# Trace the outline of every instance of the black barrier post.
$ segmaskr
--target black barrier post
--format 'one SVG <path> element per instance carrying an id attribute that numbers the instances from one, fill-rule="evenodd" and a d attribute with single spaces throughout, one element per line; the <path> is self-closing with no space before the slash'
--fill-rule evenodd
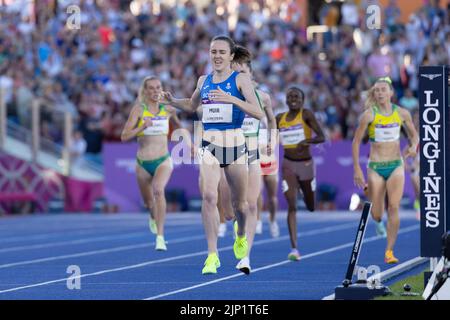
<path id="1" fill-rule="evenodd" d="M 450 167 L 449 163 L 450 155 L 450 129 L 449 78 L 449 66 L 419 66 L 419 103 L 420 125 L 420 188 L 421 192 L 420 203 L 421 241 L 420 256 L 430 258 L 431 272 L 426 272 L 423 280 L 427 283 L 435 267 L 432 261 L 436 258 L 441 257 L 440 243 L 442 234 L 450 229 Z"/>
<path id="2" fill-rule="evenodd" d="M 441 257 L 441 238 L 443 233 L 450 228 L 450 167 L 449 163 L 450 153 L 450 117 L 448 97 L 448 66 L 420 66 L 419 71 L 420 151 L 420 184 L 421 196 L 420 201 L 421 211 L 421 246 L 420 255 L 424 257 L 437 258 Z"/>
<path id="3" fill-rule="evenodd" d="M 348 287 L 352 283 L 352 279 L 354 272 L 355 267 L 358 261 L 359 256 L 362 245 L 362 242 L 364 237 L 367 224 L 368 217 L 372 204 L 369 202 L 365 202 L 358 229 L 352 250 L 347 270 L 346 276 L 343 282 L 343 286 Z"/>
<path id="4" fill-rule="evenodd" d="M 355 284 L 352 284 L 352 280 L 355 268 L 358 261 L 367 225 L 368 218 L 372 205 L 370 202 L 365 202 L 359 224 L 349 262 L 345 278 L 342 283 L 342 286 L 335 287 L 335 300 L 365 300 L 372 299 L 377 296 L 388 294 L 389 289 L 383 285 L 372 286 L 365 281 L 359 281 Z"/>

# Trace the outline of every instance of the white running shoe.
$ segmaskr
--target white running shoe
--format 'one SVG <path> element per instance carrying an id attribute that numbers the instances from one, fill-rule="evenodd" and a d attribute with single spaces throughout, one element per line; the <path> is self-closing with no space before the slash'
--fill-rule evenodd
<path id="1" fill-rule="evenodd" d="M 375 221 L 376 233 L 378 236 L 382 236 L 383 238 L 387 238 L 387 231 L 383 221 L 382 220 L 379 222 Z"/>
<path id="2" fill-rule="evenodd" d="M 255 233 L 256 234 L 262 234 L 262 231 L 263 227 L 262 222 L 261 220 L 257 220 L 256 228 Z"/>
<path id="3" fill-rule="evenodd" d="M 227 227 L 226 223 L 221 223 L 219 224 L 218 233 L 218 237 L 222 238 L 225 237 L 227 229 Z"/>
<path id="4" fill-rule="evenodd" d="M 247 275 L 249 275 L 251 271 L 251 269 L 249 259 L 248 257 L 244 257 L 244 258 L 240 260 L 238 264 L 236 265 L 236 269 L 240 269 L 239 270 Z"/>
<path id="5" fill-rule="evenodd" d="M 280 236 L 280 232 L 279 227 L 277 223 L 277 221 L 273 221 L 275 222 L 270 222 L 270 232 L 272 237 L 274 238 L 278 238 Z"/>
<path id="6" fill-rule="evenodd" d="M 163 236 L 159 236 L 159 234 L 156 238 L 156 243 L 155 250 L 160 251 L 167 251 L 166 243 Z"/>

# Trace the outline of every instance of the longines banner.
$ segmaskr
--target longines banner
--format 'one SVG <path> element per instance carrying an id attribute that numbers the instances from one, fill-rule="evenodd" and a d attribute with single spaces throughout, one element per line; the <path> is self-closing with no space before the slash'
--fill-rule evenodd
<path id="1" fill-rule="evenodd" d="M 448 67 L 442 66 L 424 66 L 419 69 L 420 133 L 420 148 L 421 226 L 421 257 L 441 257 L 442 236 L 446 230 L 450 230 L 450 149 L 449 132 L 450 128 L 449 117 L 448 86 Z"/>

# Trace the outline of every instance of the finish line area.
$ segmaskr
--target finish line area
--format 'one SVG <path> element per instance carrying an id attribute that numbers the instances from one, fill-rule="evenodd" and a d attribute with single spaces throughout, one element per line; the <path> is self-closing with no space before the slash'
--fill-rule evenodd
<path id="1" fill-rule="evenodd" d="M 277 217 L 281 233 L 280 238 L 272 238 L 269 233 L 266 214 L 263 216 L 264 228 L 262 235 L 256 235 L 251 258 L 253 271 L 248 276 L 235 269 L 237 263 L 232 250 L 233 241 L 230 222 L 226 238 L 219 238 L 219 252 L 221 265 L 216 275 L 202 275 L 201 271 L 207 252 L 203 227 L 200 213 L 173 213 L 167 215 L 166 232 L 168 252 L 155 251 L 154 237 L 148 229 L 148 216 L 144 214 L 128 213 L 106 215 L 80 214 L 40 214 L 32 216 L 20 216 L 3 219 L 0 229 L 0 300 L 24 299 L 141 300 L 317 300 L 331 294 L 344 277 L 360 216 L 358 212 L 328 211 L 308 214 L 298 213 L 299 248 L 302 258 L 297 262 L 292 262 L 287 259 L 289 240 L 286 222 L 286 212 L 280 212 Z M 400 263 L 420 256 L 420 225 L 414 211 L 402 210 L 400 214 L 401 222 L 396 249 Z M 384 263 L 385 239 L 376 235 L 373 222 L 370 218 L 357 266 L 378 266 L 382 272 L 393 267 Z"/>

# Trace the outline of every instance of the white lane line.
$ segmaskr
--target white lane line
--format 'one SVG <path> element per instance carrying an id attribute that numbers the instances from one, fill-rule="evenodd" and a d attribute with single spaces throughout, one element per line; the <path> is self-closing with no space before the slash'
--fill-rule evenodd
<path id="1" fill-rule="evenodd" d="M 136 229 L 140 229 L 148 223 L 147 221 L 143 221 L 141 224 L 131 225 L 121 225 L 104 227 L 103 229 L 98 227 L 88 228 L 91 229 L 97 229 L 92 231 L 74 230 L 51 230 L 56 232 L 49 234 L 41 234 L 26 236 L 28 235 L 12 237 L 5 236 L 0 238 L 0 244 L 8 243 L 13 242 L 21 242 L 31 240 L 43 240 L 55 238 L 60 238 L 68 236 L 81 236 L 94 234 L 97 235 L 101 232 L 108 231 L 114 231 L 116 232 L 107 234 L 122 234 L 127 231 L 136 231 Z M 171 223 L 169 227 L 179 227 L 188 226 L 199 225 L 199 222 L 193 222 L 191 223 Z M 49 231 L 43 230 L 44 233 Z"/>
<path id="2" fill-rule="evenodd" d="M 116 236 L 116 233 L 109 234 L 105 236 L 101 237 L 92 238 L 86 239 L 81 239 L 64 241 L 60 242 L 31 245 L 12 247 L 4 248 L 0 249 L 0 253 L 24 250 L 35 249 L 39 249 L 60 246 L 65 245 L 69 245 L 87 243 L 94 241 L 105 241 L 113 239 L 113 240 L 118 239 L 125 239 L 135 237 L 127 234 L 139 234 L 138 232 L 134 233 L 128 233 L 128 232 L 124 234 Z M 190 228 L 180 228 L 175 231 L 178 232 L 184 231 Z M 199 223 L 194 223 L 192 224 L 196 225 Z M 178 226 L 184 225 L 183 223 Z M 167 233 L 171 235 L 171 232 Z M 305 224 L 310 224 L 309 222 Z M 190 225 L 189 223 L 185 225 Z M 0 239 L 0 243 L 2 242 Z M 285 239 L 286 237 L 282 238 Z"/>
<path id="3" fill-rule="evenodd" d="M 242 272 L 207 282 L 184 288 L 164 293 L 147 298 L 143 300 L 154 300 L 165 297 L 188 291 L 196 289 L 202 287 L 210 285 L 237 277 L 244 276 Z M 348 248 L 353 246 L 355 242 L 348 242 L 348 243 L 337 246 L 327 249 L 315 252 L 305 255 L 301 257 L 301 261 L 307 259 L 318 256 Z M 280 262 L 272 264 L 252 270 L 252 274 L 253 273 L 269 269 L 291 263 L 288 259 Z M 420 227 L 416 225 L 399 230 L 398 235 L 416 230 Z M 385 239 L 380 236 L 374 236 L 364 240 L 365 243 L 383 239 Z"/>
<path id="4" fill-rule="evenodd" d="M 87 274 L 83 274 L 79 276 L 73 277 L 71 279 L 88 277 L 93 276 L 109 273 L 139 268 L 154 264 L 194 257 L 207 254 L 207 251 L 202 251 L 183 255 L 181 255 L 163 259 L 147 261 L 142 263 L 112 269 L 108 269 L 92 273 Z M 308 236 L 322 234 L 330 232 L 337 231 L 350 228 L 355 228 L 355 223 L 349 223 L 336 226 L 317 229 L 304 232 L 298 237 L 301 238 Z M 60 279 L 54 280 L 23 286 L 2 290 L 1 289 L 0 294 L 10 292 L 21 290 L 29 288 L 37 287 L 60 282 L 65 282 L 69 278 L 64 278 Z M 268 243 L 277 242 L 289 238 L 289 236 L 282 237 L 257 241 L 254 242 L 254 246 Z M 233 246 L 229 246 L 217 250 L 220 252 L 230 250 L 234 247 Z M 203 234 L 201 238 L 204 238 Z M 173 243 L 175 240 L 170 242 Z"/>
<path id="5" fill-rule="evenodd" d="M 33 245 L 20 246 L 5 248 L 0 249 L 0 253 L 12 252 L 17 251 L 37 249 L 47 248 L 68 245 L 74 245 L 95 242 L 135 238 L 141 236 L 150 235 L 149 231 L 147 232 L 142 231 L 140 232 L 122 232 L 118 235 L 114 233 L 99 237 L 86 238 L 82 239 L 72 240 L 50 243 L 39 244 Z M 176 228 L 176 230 L 170 230 L 166 232 L 166 236 L 172 234 L 176 233 L 185 232 L 193 228 Z"/>
<path id="6" fill-rule="evenodd" d="M 64 241 L 60 242 L 40 244 L 23 246 L 12 247 L 8 248 L 0 249 L 0 253 L 4 253 L 18 251 L 47 248 L 68 245 L 74 245 L 88 243 L 93 242 L 97 242 L 113 240 L 120 239 L 128 239 L 137 237 L 140 235 L 147 235 L 149 232 L 134 232 L 136 233 L 131 233 L 123 235 L 104 236 L 100 237 L 96 237 L 84 239 Z"/>
<path id="7" fill-rule="evenodd" d="M 0 265 L 0 269 L 2 269 L 24 265 L 53 261 L 72 258 L 115 252 L 138 249 L 152 246 L 156 243 L 145 242 L 145 243 L 102 249 L 82 252 L 71 254 L 42 258 L 16 262 Z M 324 232 L 330 232 L 342 230 L 354 225 L 352 222 L 351 224 L 347 224 L 331 227 L 308 231 L 301 234 L 304 236 L 310 236 L 320 234 Z M 175 239 L 168 243 L 181 243 L 190 241 L 195 240 L 204 239 L 204 235 L 197 236 L 192 236 Z M 261 240 L 257 243 L 262 244 L 285 240 L 289 238 L 289 236 L 285 236 L 274 239 Z"/>
<path id="8" fill-rule="evenodd" d="M 156 242 L 145 242 L 145 243 L 123 246 L 97 250 L 57 256 L 37 259 L 17 262 L 0 265 L 0 269 L 2 269 L 24 265 L 53 261 L 88 256 L 116 252 L 145 248 L 154 246 Z M 170 244 L 187 242 L 195 240 L 204 239 L 204 235 L 200 235 L 198 236 L 193 236 L 176 239 L 169 241 Z"/>

